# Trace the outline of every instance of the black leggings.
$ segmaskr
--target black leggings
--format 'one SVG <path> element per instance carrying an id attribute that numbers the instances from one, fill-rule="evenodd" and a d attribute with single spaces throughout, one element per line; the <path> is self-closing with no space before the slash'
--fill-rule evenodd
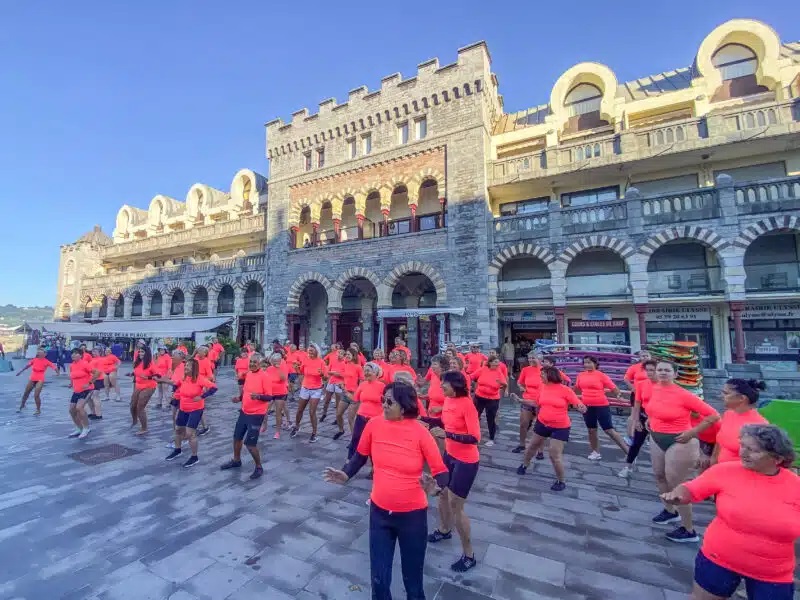
<path id="1" fill-rule="evenodd" d="M 647 416 L 643 409 L 640 413 L 640 420 L 642 431 L 634 430 L 633 438 L 626 459 L 626 463 L 630 465 L 634 463 L 641 449 L 649 434 L 649 433 L 646 427 Z"/>
<path id="2" fill-rule="evenodd" d="M 500 401 L 498 400 L 487 399 L 476 395 L 475 398 L 476 407 L 480 418 L 485 408 L 486 412 L 487 426 L 490 440 L 494 440 L 496 431 L 496 419 L 499 408 Z"/>

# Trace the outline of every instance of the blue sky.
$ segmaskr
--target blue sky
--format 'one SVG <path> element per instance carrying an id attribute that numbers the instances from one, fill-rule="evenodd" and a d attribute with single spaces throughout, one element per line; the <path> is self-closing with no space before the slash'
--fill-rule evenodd
<path id="1" fill-rule="evenodd" d="M 488 43 L 508 112 L 546 102 L 557 76 L 577 62 L 591 60 L 608 64 L 622 81 L 690 64 L 701 41 L 715 26 L 731 18 L 757 18 L 773 26 L 784 41 L 800 40 L 800 5 L 787 1 L 726 0 L 653 2 L 629 1 L 522 2 L 509 4 L 469 0 L 384 5 L 373 1 L 280 1 L 141 0 L 134 2 L 7 0 L 0 3 L 0 199 L 3 251 L 0 263 L 0 304 L 52 304 L 55 299 L 59 249 L 99 223 L 110 235 L 119 206 L 126 203 L 145 208 L 159 192 L 183 200 L 192 183 L 201 182 L 227 191 L 237 169 L 247 167 L 266 174 L 263 123 L 307 106 L 314 113 L 320 100 L 333 96 L 345 102 L 348 90 L 363 85 L 376 89 L 382 77 L 398 71 L 412 77 L 419 62 L 436 56 L 442 65 L 454 61 L 458 47 L 484 38 Z"/>

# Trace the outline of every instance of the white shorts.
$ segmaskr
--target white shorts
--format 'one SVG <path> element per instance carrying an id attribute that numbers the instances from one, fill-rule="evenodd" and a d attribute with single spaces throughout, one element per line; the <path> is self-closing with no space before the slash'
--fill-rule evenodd
<path id="1" fill-rule="evenodd" d="M 319 399 L 322 397 L 322 388 L 312 389 L 301 387 L 299 394 L 300 400 Z"/>
<path id="2" fill-rule="evenodd" d="M 342 389 L 341 384 L 330 383 L 329 382 L 325 388 L 326 393 L 327 392 L 339 394 L 343 393 L 343 387 Z"/>

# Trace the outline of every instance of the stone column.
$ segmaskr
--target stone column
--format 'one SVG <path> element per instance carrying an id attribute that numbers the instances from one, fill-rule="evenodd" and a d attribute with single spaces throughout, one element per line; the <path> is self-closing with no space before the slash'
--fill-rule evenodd
<path id="1" fill-rule="evenodd" d="M 115 317 L 116 301 L 116 297 L 107 297 L 107 301 L 106 320 L 113 320 Z"/>
<path id="2" fill-rule="evenodd" d="M 299 226 L 292 226 L 290 229 L 290 234 L 289 238 L 290 242 L 290 249 L 297 249 L 297 235 L 299 231 Z"/>
<path id="3" fill-rule="evenodd" d="M 194 293 L 190 292 L 184 295 L 184 317 L 193 317 L 193 307 Z"/>
<path id="4" fill-rule="evenodd" d="M 312 246 L 318 245 L 319 239 L 319 230 L 320 224 L 317 222 L 312 223 L 312 233 L 311 242 Z"/>
<path id="5" fill-rule="evenodd" d="M 738 210 L 736 204 L 734 185 L 733 179 L 728 175 L 723 173 L 716 176 L 716 191 L 720 214 L 724 225 L 739 226 L 739 221 Z"/>
<path id="6" fill-rule="evenodd" d="M 100 305 L 96 303 L 95 302 L 92 306 L 91 311 L 91 319 L 93 320 L 97 320 L 99 319 Z"/>
<path id="7" fill-rule="evenodd" d="M 388 208 L 384 208 L 381 210 L 383 218 L 383 221 L 381 225 L 381 230 L 380 237 L 388 236 L 389 232 L 389 224 L 388 226 L 390 210 Z"/>
<path id="8" fill-rule="evenodd" d="M 334 234 L 334 243 L 338 243 L 341 242 L 341 219 L 337 218 L 333 218 Z"/>
<path id="9" fill-rule="evenodd" d="M 150 316 L 152 301 L 152 294 L 144 294 L 142 298 L 142 318 L 146 318 Z"/>
<path id="10" fill-rule="evenodd" d="M 409 206 L 411 214 L 410 227 L 410 232 L 416 232 L 418 229 L 416 219 L 417 204 L 412 203 Z"/>
<path id="11" fill-rule="evenodd" d="M 337 343 L 337 329 L 339 320 L 341 315 L 337 312 L 329 312 L 330 336 L 331 344 Z"/>
<path id="12" fill-rule="evenodd" d="M 550 243 L 560 243 L 563 237 L 562 220 L 562 209 L 560 200 L 558 195 L 554 194 L 551 198 L 549 205 L 548 217 L 549 233 Z"/>
<path id="13" fill-rule="evenodd" d="M 361 325 L 362 329 L 361 342 L 362 348 L 367 347 L 370 349 L 374 349 L 376 340 L 373 337 L 373 300 L 370 298 L 364 298 L 362 302 L 361 313 Z"/>
<path id="14" fill-rule="evenodd" d="M 734 362 L 738 364 L 742 364 L 746 363 L 746 359 L 744 333 L 741 314 L 744 309 L 744 302 L 729 302 L 734 328 L 735 347 L 734 348 Z"/>
<path id="15" fill-rule="evenodd" d="M 131 319 L 132 307 L 133 298 L 128 295 L 123 295 L 124 308 L 123 317 L 126 321 Z"/>
<path id="16" fill-rule="evenodd" d="M 218 300 L 219 292 L 217 291 L 216 293 L 209 291 L 208 300 L 208 317 L 217 316 L 218 312 Z"/>
<path id="17" fill-rule="evenodd" d="M 361 214 L 357 215 L 358 238 L 360 240 L 364 240 L 364 224 L 365 216 Z"/>
<path id="18" fill-rule="evenodd" d="M 566 307 L 554 307 L 554 311 L 556 319 L 557 335 L 557 343 L 566 343 L 566 324 L 565 319 Z"/>
<path id="19" fill-rule="evenodd" d="M 640 350 L 647 345 L 646 336 L 646 315 L 648 311 L 648 304 L 635 304 L 634 306 L 637 316 L 640 339 Z"/>
<path id="20" fill-rule="evenodd" d="M 444 228 L 446 220 L 446 209 L 447 203 L 445 197 L 440 197 L 439 200 L 440 205 L 439 228 Z"/>

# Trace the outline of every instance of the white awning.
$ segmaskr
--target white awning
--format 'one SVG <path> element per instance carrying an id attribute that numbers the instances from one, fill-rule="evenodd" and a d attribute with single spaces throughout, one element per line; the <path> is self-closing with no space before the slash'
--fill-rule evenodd
<path id="1" fill-rule="evenodd" d="M 196 318 L 164 319 L 146 319 L 111 321 L 100 322 L 91 326 L 92 336 L 143 338 L 189 337 L 198 332 L 211 331 L 232 321 L 232 317 L 200 317 Z"/>
<path id="2" fill-rule="evenodd" d="M 411 318 L 426 315 L 433 315 L 452 314 L 462 316 L 465 312 L 465 307 L 432 307 L 428 308 L 403 308 L 381 309 L 377 311 L 378 318 Z"/>
<path id="3" fill-rule="evenodd" d="M 55 322 L 26 322 L 16 330 L 22 332 L 32 330 L 36 330 L 65 335 L 78 336 L 89 336 L 92 325 L 88 323 L 61 321 Z"/>

